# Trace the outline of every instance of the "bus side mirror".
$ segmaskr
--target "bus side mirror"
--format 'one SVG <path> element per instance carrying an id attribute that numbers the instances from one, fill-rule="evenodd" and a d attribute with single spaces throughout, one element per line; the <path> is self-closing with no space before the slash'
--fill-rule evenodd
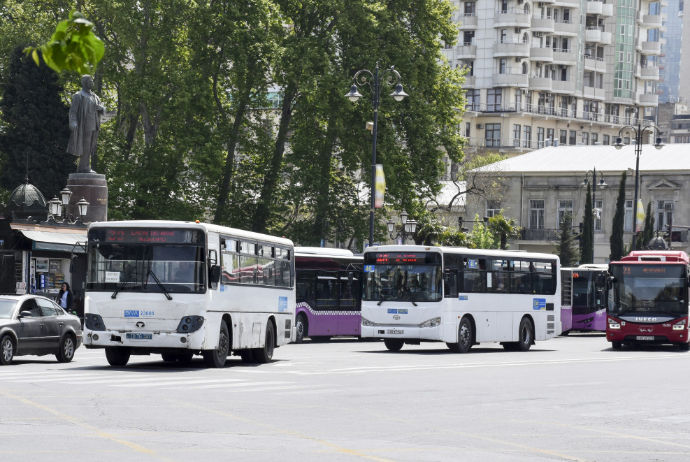
<path id="1" fill-rule="evenodd" d="M 596 275 L 595 284 L 597 288 L 605 288 L 606 286 L 607 279 L 605 274 L 601 273 Z"/>
<path id="2" fill-rule="evenodd" d="M 217 259 L 217 254 L 216 250 L 209 250 L 208 253 L 208 261 L 209 265 L 216 265 L 218 260 Z"/>
<path id="3" fill-rule="evenodd" d="M 213 286 L 217 285 L 219 283 L 221 276 L 221 266 L 219 265 L 212 265 L 210 269 L 210 281 Z"/>

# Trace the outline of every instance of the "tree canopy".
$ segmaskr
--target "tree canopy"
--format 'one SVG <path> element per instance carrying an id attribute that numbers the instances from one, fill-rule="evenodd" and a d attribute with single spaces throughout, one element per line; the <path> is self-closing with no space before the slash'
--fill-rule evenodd
<path id="1" fill-rule="evenodd" d="M 387 85 L 383 87 L 379 114 L 377 161 L 383 164 L 387 180 L 386 202 L 389 208 L 409 211 L 423 208 L 423 197 L 438 190 L 445 157 L 461 163 L 463 141 L 458 131 L 464 105 L 461 71 L 445 63 L 440 52 L 444 43 L 454 44 L 458 30 L 451 17 L 452 5 L 446 0 L 181 0 L 80 0 L 77 7 L 93 25 L 93 32 L 105 45 L 105 53 L 96 70 L 94 90 L 115 117 L 101 126 L 96 171 L 107 174 L 109 185 L 109 216 L 114 219 L 201 219 L 232 226 L 288 236 L 303 244 L 317 244 L 321 239 L 362 242 L 367 230 L 371 133 L 364 128 L 373 116 L 369 87 L 359 86 L 365 97 L 354 105 L 344 97 L 357 70 L 396 66 L 409 97 L 399 103 L 390 98 Z M 75 3 L 59 0 L 6 0 L 0 7 L 0 78 L 6 82 L 9 44 L 26 46 L 46 43 Z M 65 70 L 59 75 L 67 96 L 79 87 L 79 75 Z M 385 236 L 381 225 L 376 238 Z"/>

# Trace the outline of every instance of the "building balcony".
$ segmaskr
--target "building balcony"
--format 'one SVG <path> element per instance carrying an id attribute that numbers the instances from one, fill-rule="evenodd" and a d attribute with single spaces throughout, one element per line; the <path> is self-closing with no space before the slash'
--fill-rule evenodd
<path id="1" fill-rule="evenodd" d="M 469 13 L 464 13 L 466 14 L 461 14 L 459 19 L 460 23 L 459 28 L 461 30 L 477 30 L 477 18 L 475 14 Z"/>
<path id="2" fill-rule="evenodd" d="M 454 59 L 475 59 L 477 54 L 477 47 L 468 43 L 457 47 L 454 54 Z"/>
<path id="3" fill-rule="evenodd" d="M 527 74 L 519 74 L 494 74 L 492 77 L 493 87 L 514 87 L 527 88 L 531 80 Z"/>
<path id="4" fill-rule="evenodd" d="M 551 63 L 554 59 L 554 52 L 553 48 L 549 47 L 543 47 L 541 48 L 531 48 L 530 53 L 530 58 L 532 61 L 547 62 Z"/>
<path id="5" fill-rule="evenodd" d="M 529 58 L 530 54 L 530 47 L 529 43 L 525 43 L 521 42 L 509 42 L 495 43 L 493 49 L 493 58 L 511 57 Z"/>
<path id="6" fill-rule="evenodd" d="M 555 24 L 553 19 L 546 17 L 541 18 L 539 17 L 532 17 L 531 22 L 531 28 L 532 32 L 537 32 L 554 33 Z"/>
<path id="7" fill-rule="evenodd" d="M 645 28 L 655 29 L 656 28 L 663 28 L 663 20 L 661 15 L 652 15 L 646 14 L 642 16 L 642 22 L 641 26 Z"/>
<path id="8" fill-rule="evenodd" d="M 658 42 L 641 41 L 641 53 L 647 55 L 661 55 L 661 44 Z"/>
<path id="9" fill-rule="evenodd" d="M 577 58 L 576 54 L 571 50 L 555 49 L 553 53 L 553 64 L 571 65 L 575 65 L 577 62 Z"/>
<path id="10" fill-rule="evenodd" d="M 463 78 L 465 78 L 465 82 L 463 86 L 464 87 L 470 87 L 470 88 L 475 86 L 475 77 L 473 76 L 467 76 L 467 75 Z"/>
<path id="11" fill-rule="evenodd" d="M 606 90 L 597 88 L 585 86 L 584 88 L 583 95 L 586 98 L 591 99 L 602 100 L 602 102 L 605 98 L 605 91 Z"/>
<path id="12" fill-rule="evenodd" d="M 571 94 L 569 95 L 575 94 L 576 90 L 576 84 L 574 80 L 570 81 L 552 80 L 552 92 L 554 93 L 567 94 Z"/>
<path id="13" fill-rule="evenodd" d="M 579 24 L 572 22 L 568 22 L 560 21 L 555 23 L 554 29 L 558 31 L 558 35 L 563 36 L 577 37 L 579 34 Z"/>
<path id="14" fill-rule="evenodd" d="M 650 68 L 642 67 L 639 78 L 641 80 L 654 81 L 658 81 L 660 77 L 659 68 L 653 67 L 648 67 Z"/>
<path id="15" fill-rule="evenodd" d="M 600 73 L 606 73 L 606 64 L 602 58 L 598 58 L 592 57 L 585 55 L 585 59 L 584 64 L 585 70 L 590 71 L 594 71 Z"/>
<path id="16" fill-rule="evenodd" d="M 526 13 L 523 11 L 519 10 L 503 12 L 499 10 L 495 14 L 493 28 L 507 28 L 511 27 L 530 28 L 531 26 L 530 14 Z"/>
<path id="17" fill-rule="evenodd" d="M 537 77 L 529 77 L 529 86 L 530 90 L 541 91 L 552 91 L 552 82 L 553 82 L 551 78 Z"/>
<path id="18" fill-rule="evenodd" d="M 641 94 L 637 93 L 636 96 L 636 103 L 643 107 L 658 107 L 658 94 Z"/>
<path id="19" fill-rule="evenodd" d="M 593 1 L 589 0 L 585 3 L 587 3 L 586 10 L 586 14 L 595 15 L 601 15 L 603 11 L 603 7 L 604 3 L 600 1 Z"/>
<path id="20" fill-rule="evenodd" d="M 585 42 L 597 43 L 605 45 L 610 45 L 611 43 L 612 36 L 610 32 L 606 32 L 598 28 L 586 29 Z"/>
<path id="21" fill-rule="evenodd" d="M 554 4 L 558 1 L 556 0 L 545 0 L 547 1 L 543 1 L 539 2 L 542 3 L 546 5 L 547 4 L 552 5 L 550 4 Z"/>
<path id="22" fill-rule="evenodd" d="M 553 242 L 559 240 L 559 236 L 561 231 L 557 229 L 540 229 L 522 228 L 520 232 L 520 240 L 527 241 L 532 241 Z"/>
<path id="23" fill-rule="evenodd" d="M 568 7 L 571 8 L 579 8 L 580 6 L 580 0 L 557 0 L 554 2 L 554 6 Z"/>

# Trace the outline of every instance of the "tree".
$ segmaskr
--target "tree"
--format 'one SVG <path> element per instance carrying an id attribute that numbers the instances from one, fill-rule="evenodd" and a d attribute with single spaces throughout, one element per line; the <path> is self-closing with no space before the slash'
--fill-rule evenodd
<path id="1" fill-rule="evenodd" d="M 501 214 L 489 218 L 489 229 L 494 235 L 495 241 L 499 242 L 501 250 L 505 250 L 508 248 L 507 239 L 513 237 L 519 237 L 521 228 L 517 224 L 514 218 L 510 218 L 506 219 L 503 215 L 501 210 Z"/>
<path id="2" fill-rule="evenodd" d="M 619 261 L 624 255 L 624 239 L 625 201 L 625 188 L 627 176 L 627 172 L 624 171 L 621 176 L 618 195 L 616 203 L 616 207 L 612 224 L 612 231 L 610 239 L 610 261 Z"/>
<path id="3" fill-rule="evenodd" d="M 587 187 L 583 229 L 581 236 L 580 250 L 581 256 L 581 263 L 592 263 L 593 245 L 593 225 L 594 221 L 593 214 L 593 208 L 591 192 L 591 185 L 589 183 Z M 560 227 L 563 224 L 559 224 Z"/>
<path id="4" fill-rule="evenodd" d="M 572 231 L 572 216 L 570 213 L 566 213 L 560 225 L 559 239 L 554 253 L 559 256 L 561 265 L 563 267 L 570 267 L 576 265 L 580 259 L 578 253 L 575 241 L 575 237 Z"/>
<path id="5" fill-rule="evenodd" d="M 655 219 L 652 213 L 651 207 L 652 205 L 651 199 L 648 203 L 647 208 L 644 225 L 643 231 L 641 237 L 641 241 L 640 247 L 643 248 L 654 238 L 654 231 Z"/>
<path id="6" fill-rule="evenodd" d="M 498 248 L 499 242 L 494 232 L 492 232 L 488 225 L 479 220 L 479 216 L 475 214 L 474 222 L 475 222 L 469 237 L 470 247 L 480 249 L 494 249 Z"/>
<path id="7" fill-rule="evenodd" d="M 10 191 L 21 184 L 28 172 L 29 181 L 40 190 L 48 200 L 59 193 L 66 185 L 69 173 L 76 171 L 76 157 L 66 153 L 66 149 L 70 134 L 68 123 L 69 117 L 69 107 L 62 101 L 63 88 L 59 85 L 57 75 L 45 66 L 38 67 L 22 53 L 23 46 L 14 49 L 10 60 L 7 79 L 2 86 L 2 100 L 0 100 L 0 116 L 3 128 L 0 132 L 0 153 L 2 157 L 2 170 L 0 174 L 0 185 Z"/>

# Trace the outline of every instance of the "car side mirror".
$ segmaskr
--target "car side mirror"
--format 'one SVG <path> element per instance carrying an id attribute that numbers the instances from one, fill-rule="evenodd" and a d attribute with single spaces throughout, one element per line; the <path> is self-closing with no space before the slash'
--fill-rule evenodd
<path id="1" fill-rule="evenodd" d="M 601 273 L 596 275 L 595 284 L 596 288 L 605 288 L 606 286 L 607 279 L 605 274 Z"/>
<path id="2" fill-rule="evenodd" d="M 24 312 L 20 312 L 18 316 L 20 318 L 29 317 L 33 317 L 33 313 L 29 311 L 22 311 Z"/>

